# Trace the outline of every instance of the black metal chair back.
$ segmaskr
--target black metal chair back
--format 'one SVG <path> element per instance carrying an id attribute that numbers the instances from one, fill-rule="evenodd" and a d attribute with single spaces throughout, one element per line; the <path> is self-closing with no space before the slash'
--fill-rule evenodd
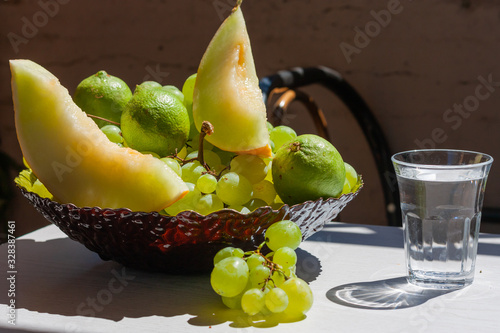
<path id="1" fill-rule="evenodd" d="M 279 71 L 275 74 L 260 79 L 260 87 L 263 93 L 264 101 L 268 104 L 271 95 L 277 92 L 282 94 L 280 98 L 274 105 L 270 111 L 270 117 L 278 123 L 286 111 L 286 106 L 296 99 L 305 105 L 312 117 L 320 135 L 329 140 L 327 127 L 323 112 L 309 96 L 296 88 L 317 84 L 324 86 L 337 96 L 351 112 L 362 130 L 370 147 L 378 170 L 386 206 L 386 214 L 389 226 L 401 226 L 401 213 L 399 199 L 399 194 L 395 178 L 393 166 L 391 160 L 392 155 L 384 134 L 377 120 L 365 101 L 349 83 L 336 71 L 330 68 L 319 66 L 305 68 L 299 67 L 288 70 Z"/>

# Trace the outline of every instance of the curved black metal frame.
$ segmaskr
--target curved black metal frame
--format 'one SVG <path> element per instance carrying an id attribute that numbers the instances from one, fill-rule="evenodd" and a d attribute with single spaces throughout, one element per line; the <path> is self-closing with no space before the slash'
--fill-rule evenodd
<path id="1" fill-rule="evenodd" d="M 391 153 L 384 134 L 377 120 L 364 100 L 350 84 L 336 71 L 330 68 L 322 66 L 304 68 L 298 67 L 287 70 L 280 71 L 275 74 L 265 77 L 260 80 L 260 85 L 266 104 L 270 93 L 273 89 L 284 87 L 292 89 L 314 84 L 319 84 L 327 88 L 337 96 L 348 108 L 356 119 L 364 134 L 372 151 L 377 166 L 386 205 L 386 214 L 389 226 L 401 226 L 401 214 L 398 189 L 395 175 L 391 159 Z"/>

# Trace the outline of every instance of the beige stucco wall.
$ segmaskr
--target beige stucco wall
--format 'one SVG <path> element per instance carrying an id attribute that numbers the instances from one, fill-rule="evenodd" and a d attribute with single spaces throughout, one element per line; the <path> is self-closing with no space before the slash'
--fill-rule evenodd
<path id="1" fill-rule="evenodd" d="M 443 0 L 439 1 L 409 0 L 342 0 L 338 1 L 302 0 L 244 0 L 243 8 L 252 44 L 258 74 L 262 77 L 278 70 L 298 66 L 325 65 L 339 70 L 370 105 L 383 128 L 393 151 L 417 148 L 420 142 L 443 148 L 460 148 L 482 151 L 500 158 L 500 118 L 498 110 L 500 103 L 500 4 L 494 0 Z M 21 156 L 16 140 L 9 82 L 8 58 L 29 58 L 51 70 L 72 93 L 80 80 L 101 69 L 120 77 L 131 86 L 150 78 L 181 87 L 185 78 L 195 71 L 205 48 L 230 7 L 230 0 L 187 1 L 77 0 L 6 1 L 0 1 L 0 148 L 20 162 Z M 379 182 L 369 150 L 354 120 L 346 110 L 323 90 L 307 90 L 316 94 L 326 113 L 334 144 L 348 161 L 364 176 L 366 186 L 355 201 L 349 205 L 341 215 L 342 220 L 356 223 L 385 224 L 382 196 Z M 18 195 L 9 216 L 19 221 L 17 227 L 23 231 L 47 223 Z M 494 164 L 486 192 L 485 205 L 500 206 L 500 168 Z M 299 134 L 314 131 L 312 124 L 300 108 L 294 108 L 295 116 L 288 119 Z M 478 88 L 484 80 L 493 82 L 483 88 Z M 457 112 L 460 103 L 465 111 Z"/>

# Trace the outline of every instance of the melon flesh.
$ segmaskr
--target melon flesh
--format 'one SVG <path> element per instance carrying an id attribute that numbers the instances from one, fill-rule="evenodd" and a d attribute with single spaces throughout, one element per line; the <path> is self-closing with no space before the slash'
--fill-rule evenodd
<path id="1" fill-rule="evenodd" d="M 238 5 L 222 24 L 211 41 L 201 60 L 197 75 L 193 96 L 193 116 L 196 127 L 200 132 L 203 121 L 208 121 L 213 125 L 214 133 L 205 137 L 206 140 L 221 149 L 242 154 L 253 154 L 271 157 L 272 153 L 270 147 L 266 110 L 255 67 L 249 38 L 241 9 Z"/>
<path id="2" fill-rule="evenodd" d="M 150 155 L 144 155 L 132 149 L 120 147 L 108 140 L 106 136 L 98 127 L 73 101 L 69 93 L 54 75 L 41 66 L 29 60 L 10 60 L 12 78 L 12 91 L 15 113 L 15 122 L 18 139 L 23 155 L 33 172 L 52 194 L 56 200 L 62 203 L 72 203 L 80 207 L 128 208 L 134 211 L 160 211 L 187 194 L 188 188 L 179 176 L 163 162 Z"/>

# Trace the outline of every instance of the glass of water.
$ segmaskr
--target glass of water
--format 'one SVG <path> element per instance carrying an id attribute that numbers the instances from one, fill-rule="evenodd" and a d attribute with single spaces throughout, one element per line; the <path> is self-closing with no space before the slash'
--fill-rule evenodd
<path id="1" fill-rule="evenodd" d="M 457 150 L 429 149 L 402 152 L 394 155 L 392 160 L 396 173 L 400 196 L 403 223 L 405 255 L 409 282 L 423 287 L 448 289 L 465 287 L 473 282 L 483 199 L 487 177 L 493 161 L 491 156 L 477 152 Z"/>

